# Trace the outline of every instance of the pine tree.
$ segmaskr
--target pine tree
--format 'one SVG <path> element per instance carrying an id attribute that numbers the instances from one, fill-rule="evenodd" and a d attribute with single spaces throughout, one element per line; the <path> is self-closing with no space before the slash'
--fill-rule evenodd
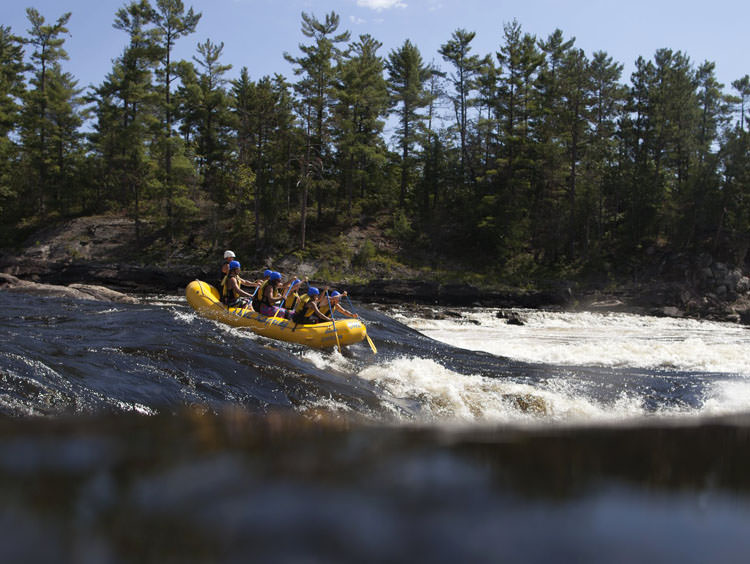
<path id="1" fill-rule="evenodd" d="M 452 64 L 454 72 L 450 74 L 450 80 L 454 88 L 454 94 L 450 96 L 454 108 L 460 143 L 460 173 L 462 180 L 466 182 L 467 166 L 470 161 L 467 150 L 468 145 L 469 109 L 473 102 L 470 94 L 477 88 L 477 78 L 483 61 L 476 55 L 470 55 L 471 43 L 475 36 L 476 32 L 469 32 L 464 29 L 459 29 L 453 32 L 451 39 L 440 47 L 439 52 L 444 60 Z M 470 180 L 474 180 L 475 174 L 469 174 Z"/>
<path id="2" fill-rule="evenodd" d="M 282 76 L 264 77 L 256 82 L 250 80 L 247 68 L 242 68 L 238 79 L 233 81 L 230 96 L 237 142 L 239 168 L 252 171 L 255 177 L 252 193 L 243 198 L 238 194 L 236 199 L 253 208 L 254 246 L 258 253 L 274 240 L 279 243 L 283 242 L 280 226 L 282 220 L 288 221 L 292 197 L 290 188 L 294 185 L 290 162 L 293 154 L 300 153 L 293 126 L 294 120 L 290 86 Z M 275 237 L 265 237 L 265 233 L 276 233 Z"/>
<path id="3" fill-rule="evenodd" d="M 62 70 L 61 61 L 68 59 L 62 36 L 68 32 L 66 26 L 72 14 L 66 13 L 52 25 L 46 25 L 45 18 L 32 8 L 28 8 L 27 15 L 30 25 L 28 43 L 33 46 L 32 59 L 32 75 L 28 89 L 24 94 L 20 136 L 23 146 L 22 157 L 27 194 L 31 197 L 36 211 L 41 214 L 51 211 L 64 211 L 74 198 L 76 159 L 80 158 L 80 144 L 82 137 L 79 129 L 83 121 L 81 110 L 83 102 L 76 82 L 71 75 Z"/>
<path id="4" fill-rule="evenodd" d="M 683 246 L 701 249 L 712 235 L 713 228 L 722 212 L 718 205 L 721 198 L 721 179 L 719 171 L 719 155 L 716 149 L 720 133 L 730 122 L 730 106 L 727 99 L 722 93 L 723 85 L 716 80 L 714 63 L 706 61 L 695 72 L 695 82 L 696 90 L 695 101 L 696 107 L 693 139 L 690 145 L 693 155 L 689 161 L 690 173 L 685 182 L 685 187 L 678 195 L 678 222 L 674 229 L 676 233 L 675 243 Z"/>
<path id="5" fill-rule="evenodd" d="M 750 246 L 750 134 L 739 127 L 728 131 L 721 153 L 722 168 L 724 172 L 719 202 L 721 212 L 716 221 L 710 250 L 714 253 L 721 250 L 738 264 L 745 264 Z M 732 251 L 734 256 L 728 254 Z"/>
<path id="6" fill-rule="evenodd" d="M 604 247 L 604 240 L 613 238 L 621 208 L 622 195 L 618 192 L 622 182 L 618 182 L 621 166 L 618 122 L 622 119 L 627 89 L 620 82 L 623 68 L 622 64 L 614 62 L 611 56 L 601 50 L 593 54 L 589 69 L 592 85 L 591 127 L 589 145 L 584 171 L 586 178 L 588 205 L 591 211 L 586 226 L 586 249 L 590 246 L 592 239 Z"/>
<path id="7" fill-rule="evenodd" d="M 115 60 L 113 68 L 101 85 L 95 88 L 91 98 L 95 105 L 96 120 L 94 130 L 90 137 L 92 146 L 99 162 L 99 181 L 97 185 L 107 189 L 106 196 L 97 192 L 94 198 L 96 205 L 104 205 L 103 199 L 127 208 L 135 221 L 137 242 L 141 239 L 141 224 L 143 204 L 155 183 L 155 171 L 157 164 L 149 149 L 150 142 L 159 132 L 158 106 L 160 97 L 153 84 L 153 73 L 161 57 L 155 30 L 150 25 L 153 12 L 147 0 L 133 1 L 117 11 L 112 28 L 127 33 L 129 40 L 122 55 Z"/>
<path id="8" fill-rule="evenodd" d="M 535 142 L 536 163 L 532 184 L 533 202 L 531 206 L 531 218 L 534 229 L 532 235 L 536 248 L 542 250 L 547 260 L 554 263 L 559 259 L 574 223 L 575 177 L 576 172 L 574 154 L 579 145 L 579 140 L 572 137 L 580 134 L 575 114 L 581 110 L 569 106 L 569 101 L 580 104 L 580 94 L 574 86 L 576 71 L 568 72 L 567 66 L 580 64 L 573 46 L 575 38 L 565 40 L 561 30 L 557 29 L 544 41 L 539 41 L 543 61 L 540 66 L 536 83 L 533 131 Z M 566 193 L 572 200 L 566 198 Z"/>
<path id="9" fill-rule="evenodd" d="M 543 55 L 539 50 L 534 36 L 524 32 L 516 20 L 504 25 L 503 43 L 496 54 L 501 74 L 498 85 L 497 114 L 500 118 L 499 133 L 501 140 L 497 162 L 497 172 L 490 190 L 484 197 L 479 210 L 478 227 L 487 246 L 494 249 L 503 256 L 519 252 L 529 243 L 529 220 L 533 202 L 532 186 L 534 181 L 535 157 L 533 150 L 533 128 L 536 111 L 534 92 L 538 70 L 543 61 Z"/>
<path id="10" fill-rule="evenodd" d="M 750 75 L 745 75 L 745 76 L 732 82 L 732 87 L 739 93 L 739 102 L 740 106 L 739 113 L 740 120 L 739 125 L 740 129 L 744 131 L 745 125 L 745 114 L 748 100 L 750 99 Z"/>
<path id="11" fill-rule="evenodd" d="M 294 66 L 295 75 L 303 77 L 294 85 L 298 98 L 298 113 L 302 121 L 305 133 L 306 143 L 304 154 L 297 157 L 300 164 L 300 177 L 299 181 L 303 188 L 301 208 L 301 248 L 305 248 L 306 238 L 306 223 L 309 188 L 312 184 L 316 188 L 317 218 L 321 222 L 323 203 L 323 188 L 330 183 L 330 179 L 325 179 L 322 173 L 331 159 L 332 152 L 330 143 L 334 85 L 337 69 L 342 53 L 337 44 L 348 41 L 351 36 L 348 31 L 336 35 L 341 18 L 334 11 L 326 15 L 325 21 L 320 21 L 315 16 L 302 12 L 302 34 L 313 41 L 310 45 L 298 45 L 304 56 L 294 57 L 285 52 L 284 58 Z"/>
<path id="12" fill-rule="evenodd" d="M 225 202 L 228 189 L 228 179 L 226 175 L 226 166 L 230 163 L 232 146 L 229 137 L 229 122 L 228 99 L 225 87 L 228 81 L 224 76 L 233 66 L 220 63 L 223 47 L 223 43 L 217 45 L 208 40 L 197 46 L 198 56 L 192 58 L 197 67 L 190 63 L 183 63 L 178 69 L 182 84 L 177 93 L 181 130 L 186 145 L 194 144 L 196 167 L 202 179 L 201 183 L 204 191 L 216 202 Z"/>
<path id="13" fill-rule="evenodd" d="M 408 40 L 399 48 L 391 51 L 386 62 L 391 102 L 391 107 L 396 108 L 395 112 L 399 123 L 396 133 L 401 151 L 401 176 L 399 206 L 404 206 L 409 190 L 413 168 L 412 153 L 425 117 L 420 111 L 430 104 L 431 97 L 426 88 L 427 81 L 433 72 L 431 68 L 424 64 L 419 49 Z"/>
<path id="14" fill-rule="evenodd" d="M 386 82 L 383 77 L 384 61 L 376 54 L 382 44 L 368 35 L 362 35 L 352 46 L 341 66 L 336 94 L 337 102 L 335 106 L 337 153 L 343 177 L 342 185 L 346 193 L 348 215 L 352 214 L 355 185 L 359 190 L 359 197 L 364 198 L 366 193 L 377 188 L 378 170 L 385 165 L 385 149 L 381 136 L 384 126 L 384 118 L 388 108 L 388 94 Z"/>
<path id="15" fill-rule="evenodd" d="M 163 89 L 163 131 L 158 143 L 162 151 L 164 165 L 162 182 L 166 201 L 167 233 L 170 239 L 174 236 L 176 208 L 181 211 L 180 215 L 191 210 L 192 206 L 185 196 L 187 178 L 191 171 L 180 144 L 174 137 L 174 123 L 175 109 L 172 97 L 172 83 L 178 78 L 172 54 L 176 41 L 184 36 L 194 33 L 201 17 L 200 13 L 195 14 L 192 7 L 186 12 L 182 0 L 156 0 L 156 6 L 152 13 L 152 20 L 157 30 L 162 57 L 158 75 Z"/>
<path id="16" fill-rule="evenodd" d="M 16 183 L 14 169 L 18 155 L 19 147 L 13 138 L 20 121 L 20 106 L 18 102 L 23 96 L 25 91 L 25 84 L 23 74 L 26 69 L 23 59 L 22 39 L 12 34 L 10 27 L 0 26 L 0 214 L 4 212 L 5 205 L 15 194 Z"/>

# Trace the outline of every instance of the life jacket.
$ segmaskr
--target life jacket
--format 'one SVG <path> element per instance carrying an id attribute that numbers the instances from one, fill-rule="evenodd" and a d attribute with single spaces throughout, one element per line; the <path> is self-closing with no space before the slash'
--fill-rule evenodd
<path id="1" fill-rule="evenodd" d="M 301 299 L 297 292 L 293 292 L 288 295 L 287 296 L 282 306 L 284 309 L 296 311 L 298 303 Z"/>
<path id="2" fill-rule="evenodd" d="M 309 295 L 306 294 L 300 298 L 298 308 L 295 312 L 292 318 L 293 321 L 298 324 L 302 324 L 311 323 L 311 317 L 315 314 L 315 310 L 313 306 L 313 301 Z"/>
<path id="3" fill-rule="evenodd" d="M 229 288 L 229 281 L 230 275 L 226 274 L 222 280 L 221 285 L 221 302 L 226 305 L 232 303 L 238 299 L 239 295 L 237 291 L 233 288 Z"/>
<path id="4" fill-rule="evenodd" d="M 260 298 L 260 303 L 265 305 L 269 307 L 273 307 L 276 305 L 270 296 L 273 294 L 274 290 L 275 289 L 266 282 L 261 288 L 260 291 L 262 292 Z"/>
<path id="5" fill-rule="evenodd" d="M 252 307 L 258 312 L 261 302 L 261 300 L 265 292 L 265 288 L 268 284 L 268 280 L 264 280 L 261 284 L 256 290 L 252 302 Z"/>
<path id="6" fill-rule="evenodd" d="M 311 299 L 309 295 L 307 294 L 303 294 L 302 296 L 298 296 L 298 299 L 295 305 L 295 312 L 299 312 L 303 310 L 305 306 L 310 300 Z"/>
<path id="7" fill-rule="evenodd" d="M 322 314 L 328 317 L 331 317 L 329 304 L 329 300 L 327 300 L 318 306 L 319 309 Z"/>

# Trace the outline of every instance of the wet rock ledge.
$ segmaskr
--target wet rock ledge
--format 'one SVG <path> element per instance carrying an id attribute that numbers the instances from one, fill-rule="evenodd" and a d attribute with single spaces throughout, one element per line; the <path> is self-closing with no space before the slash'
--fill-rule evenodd
<path id="1" fill-rule="evenodd" d="M 20 279 L 8 274 L 0 273 L 0 290 L 12 292 L 18 292 L 41 296 L 64 297 L 87 300 L 122 303 L 139 303 L 136 298 L 110 289 L 103 286 L 84 284 L 58 285 L 39 283 Z"/>

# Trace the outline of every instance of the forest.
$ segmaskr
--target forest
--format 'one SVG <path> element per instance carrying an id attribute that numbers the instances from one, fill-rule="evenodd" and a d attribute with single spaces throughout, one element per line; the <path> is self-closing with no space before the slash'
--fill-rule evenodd
<path id="1" fill-rule="evenodd" d="M 638 57 L 628 81 L 622 76 L 624 66 L 602 50 L 587 54 L 559 29 L 542 38 L 526 33 L 518 21 L 504 23 L 494 54 L 472 51 L 473 31 L 457 28 L 435 54 L 424 54 L 409 40 L 387 54 L 372 35 L 350 36 L 336 14 L 301 14 L 301 43 L 283 54 L 295 75 L 255 76 L 245 67 L 230 81 L 219 38 L 198 44 L 192 60 L 174 60 L 174 46 L 196 32 L 202 16 L 178 0 L 134 0 L 114 13 L 112 26 L 122 37 L 123 49 L 100 84 L 84 90 L 65 68 L 68 12 L 50 22 L 34 8 L 27 9 L 28 27 L 24 34 L 0 25 L 0 229 L 7 244 L 16 244 L 37 226 L 66 218 L 105 213 L 125 215 L 135 221 L 137 240 L 145 248 L 156 239 L 182 245 L 209 256 L 228 245 L 249 258 L 310 251 L 312 242 L 326 237 L 335 244 L 351 226 L 375 226 L 396 240 L 402 259 L 510 277 L 538 272 L 611 271 L 630 268 L 657 248 L 696 256 L 705 253 L 742 266 L 750 244 L 750 139 L 745 121 L 750 84 L 747 74 L 726 86 L 717 81 L 714 62 L 693 63 L 686 53 L 663 48 L 650 58 Z M 382 252 L 366 240 L 354 257 L 364 264 Z"/>

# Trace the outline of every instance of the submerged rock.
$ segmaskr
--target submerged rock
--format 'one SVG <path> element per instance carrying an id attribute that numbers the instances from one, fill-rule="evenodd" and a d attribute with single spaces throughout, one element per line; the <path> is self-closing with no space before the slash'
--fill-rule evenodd
<path id="1" fill-rule="evenodd" d="M 495 315 L 499 319 L 504 319 L 508 325 L 523 326 L 527 323 L 525 320 L 519 313 L 514 311 L 509 311 L 501 310 Z"/>
<path id="2" fill-rule="evenodd" d="M 537 415 L 546 415 L 548 412 L 548 406 L 545 400 L 532 394 L 511 394 L 504 394 L 502 399 L 514 407 L 513 408 L 525 413 Z"/>

